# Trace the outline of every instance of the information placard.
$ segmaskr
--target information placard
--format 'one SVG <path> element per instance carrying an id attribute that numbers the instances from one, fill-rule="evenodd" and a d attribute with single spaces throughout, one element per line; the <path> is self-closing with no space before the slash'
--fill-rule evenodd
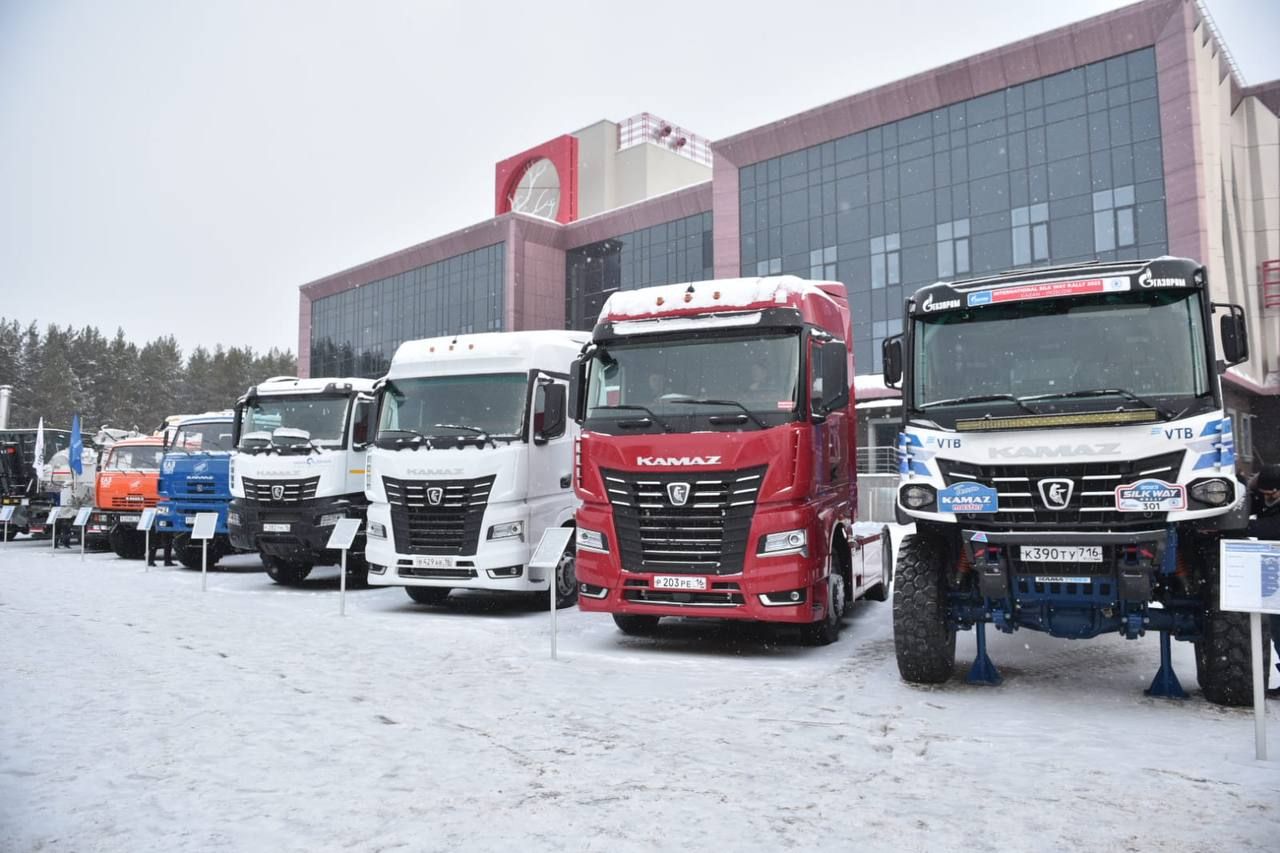
<path id="1" fill-rule="evenodd" d="M 345 550 L 351 547 L 361 527 L 361 519 L 355 518 L 343 518 L 336 523 L 326 544 L 326 549 Z"/>
<path id="2" fill-rule="evenodd" d="M 574 534 L 573 528 L 559 527 L 546 529 L 529 563 L 529 578 L 536 582 L 552 576 L 554 571 Z"/>
<path id="3" fill-rule="evenodd" d="M 53 507 L 48 513 L 45 522 L 46 528 L 52 528 L 58 519 L 61 512 L 61 507 Z"/>
<path id="4" fill-rule="evenodd" d="M 93 511 L 91 507 L 82 507 L 78 509 L 74 522 L 75 527 L 83 528 L 87 523 Z"/>
<path id="5" fill-rule="evenodd" d="M 218 513 L 196 513 L 195 520 L 191 536 L 192 540 L 208 540 L 214 538 L 218 517 Z"/>
<path id="6" fill-rule="evenodd" d="M 6 523 L 11 521 L 16 507 L 12 505 L 7 505 L 0 508 L 0 523 Z"/>
<path id="7" fill-rule="evenodd" d="M 1280 542 L 1256 540 L 1222 540 L 1220 544 L 1221 600 L 1221 610 L 1276 614 L 1280 614 Z"/>
<path id="8" fill-rule="evenodd" d="M 152 528 L 156 514 L 156 508 L 147 508 L 143 510 L 135 529 L 141 531 L 148 531 Z"/>

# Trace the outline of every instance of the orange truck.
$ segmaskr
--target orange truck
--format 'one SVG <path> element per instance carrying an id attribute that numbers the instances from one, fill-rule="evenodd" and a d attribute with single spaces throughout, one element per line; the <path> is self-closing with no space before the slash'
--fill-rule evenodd
<path id="1" fill-rule="evenodd" d="M 158 501 L 158 483 L 164 448 L 164 437 L 159 435 L 124 439 L 112 445 L 97 471 L 95 489 L 95 509 L 90 517 L 86 531 L 89 536 L 106 536 L 113 551 L 121 558 L 137 559 L 145 555 L 145 534 L 135 529 L 144 509 L 155 507 Z"/>

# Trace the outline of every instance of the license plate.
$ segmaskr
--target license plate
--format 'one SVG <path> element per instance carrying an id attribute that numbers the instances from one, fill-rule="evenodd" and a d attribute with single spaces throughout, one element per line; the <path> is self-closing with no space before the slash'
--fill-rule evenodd
<path id="1" fill-rule="evenodd" d="M 707 584 L 706 577 L 664 576 L 655 576 L 652 581 L 654 589 L 689 590 L 707 590 Z"/>
<path id="2" fill-rule="evenodd" d="M 271 533 L 286 533 L 290 531 L 291 525 L 287 523 L 264 523 L 263 528 L 264 532 Z"/>
<path id="3" fill-rule="evenodd" d="M 122 515 L 119 520 L 124 523 L 130 523 L 128 522 L 137 523 L 140 519 L 140 515 L 136 514 L 131 515 Z"/>
<path id="4" fill-rule="evenodd" d="M 1079 563 L 1101 563 L 1103 559 L 1102 546 L 1029 546 L 1023 545 L 1020 552 L 1022 561 L 1028 562 Z"/>
<path id="5" fill-rule="evenodd" d="M 446 556 L 414 556 L 412 559 L 412 566 L 416 568 L 441 569 L 454 567 L 454 558 Z"/>

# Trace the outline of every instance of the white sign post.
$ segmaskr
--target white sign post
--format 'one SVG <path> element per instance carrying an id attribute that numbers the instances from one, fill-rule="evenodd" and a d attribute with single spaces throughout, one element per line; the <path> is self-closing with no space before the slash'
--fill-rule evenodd
<path id="1" fill-rule="evenodd" d="M 354 540 L 360 529 L 363 520 L 356 518 L 343 518 L 336 523 L 326 544 L 326 549 L 336 549 L 341 551 L 340 596 L 340 615 L 345 617 L 345 601 L 348 551 L 352 547 Z"/>
<path id="2" fill-rule="evenodd" d="M 561 559 L 564 555 L 574 534 L 574 529 L 566 527 L 546 528 L 530 562 L 528 568 L 530 580 L 536 581 L 547 580 L 549 589 L 549 602 L 551 621 L 550 653 L 553 660 L 557 659 L 556 639 L 557 631 L 557 572 Z"/>
<path id="3" fill-rule="evenodd" d="M 92 507 L 80 507 L 77 513 L 73 523 L 75 527 L 79 528 L 81 544 L 81 560 L 83 561 L 85 557 L 86 540 L 85 527 L 92 512 Z"/>
<path id="4" fill-rule="evenodd" d="M 207 591 L 207 555 L 208 541 L 214 537 L 219 514 L 215 513 L 196 513 L 191 538 L 196 540 L 200 540 L 202 544 L 202 591 Z"/>
<path id="5" fill-rule="evenodd" d="M 50 531 L 51 537 L 51 547 L 56 555 L 57 539 L 57 534 L 56 523 L 61 511 L 61 507 L 54 507 L 48 513 L 45 524 L 46 529 Z"/>
<path id="6" fill-rule="evenodd" d="M 1227 611 L 1248 612 L 1250 616 L 1250 629 L 1255 719 L 1256 758 L 1261 762 L 1267 759 L 1265 720 L 1265 700 L 1266 674 L 1263 667 L 1262 614 L 1280 614 L 1280 541 L 1242 540 L 1221 540 L 1220 545 L 1221 610 Z"/>
<path id="7" fill-rule="evenodd" d="M 144 508 L 135 529 L 144 531 L 144 562 L 145 566 L 144 571 L 148 572 L 151 564 L 151 554 L 149 544 L 150 534 L 156 514 L 156 509 L 154 508 Z"/>
<path id="8" fill-rule="evenodd" d="M 12 505 L 0 507 L 0 522 L 3 522 L 3 543 L 9 542 L 8 527 L 16 508 Z"/>

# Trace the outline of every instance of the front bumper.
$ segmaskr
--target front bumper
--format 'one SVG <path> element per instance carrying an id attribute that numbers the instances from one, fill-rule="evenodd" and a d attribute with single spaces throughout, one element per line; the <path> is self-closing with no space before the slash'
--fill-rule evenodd
<path id="1" fill-rule="evenodd" d="M 91 514 L 88 522 L 85 527 L 85 531 L 88 536 L 107 536 L 118 526 L 122 526 L 128 530 L 136 530 L 136 526 L 142 515 L 142 509 L 136 510 L 94 510 Z M 140 531 L 137 535 L 143 535 Z"/>
<path id="2" fill-rule="evenodd" d="M 365 506 L 343 498 L 311 500 L 294 506 L 268 506 L 237 499 L 231 500 L 227 517 L 227 529 L 232 546 L 238 550 L 253 551 L 287 560 L 323 564 L 340 562 L 340 552 L 325 548 L 334 526 L 319 524 L 323 516 L 338 515 L 345 517 L 364 518 Z M 355 540 L 350 552 L 353 557 L 364 554 L 365 538 L 363 531 Z"/>
<path id="3" fill-rule="evenodd" d="M 584 611 L 642 615 L 697 617 L 805 624 L 821 619 L 826 595 L 826 582 L 822 535 L 811 511 L 801 508 L 771 509 L 759 506 L 754 514 L 741 573 L 731 574 L 696 574 L 676 565 L 666 572 L 622 567 L 619 541 L 609 509 L 586 504 L 577 511 L 578 527 L 604 532 L 609 539 L 609 554 L 578 548 L 575 569 L 579 587 L 579 607 Z M 757 554 L 759 538 L 766 533 L 802 528 L 808 530 L 808 554 L 799 553 L 764 556 Z M 697 590 L 658 589 L 654 579 L 662 575 L 703 582 L 706 588 Z M 793 593 L 799 596 L 799 602 L 791 603 Z"/>
<path id="4" fill-rule="evenodd" d="M 228 502 L 203 502 L 171 500 L 161 503 L 158 509 L 155 524 L 157 530 L 166 533 L 181 534 L 190 533 L 194 525 L 195 515 L 202 513 L 217 513 L 219 518 L 214 533 L 224 536 L 228 534 L 227 519 Z"/>
<path id="5" fill-rule="evenodd" d="M 368 526 L 378 523 L 386 529 L 386 538 L 368 536 L 365 553 L 370 567 L 368 582 L 372 585 L 483 589 L 523 592 L 547 591 L 549 579 L 533 580 L 529 577 L 528 564 L 533 548 L 530 539 L 528 512 L 523 504 L 505 506 L 497 504 L 488 506 L 481 528 L 476 553 L 452 555 L 418 555 L 398 552 L 396 544 L 389 505 L 375 502 L 368 507 Z M 491 526 L 517 521 L 524 523 L 524 536 L 490 541 L 486 536 Z"/>

